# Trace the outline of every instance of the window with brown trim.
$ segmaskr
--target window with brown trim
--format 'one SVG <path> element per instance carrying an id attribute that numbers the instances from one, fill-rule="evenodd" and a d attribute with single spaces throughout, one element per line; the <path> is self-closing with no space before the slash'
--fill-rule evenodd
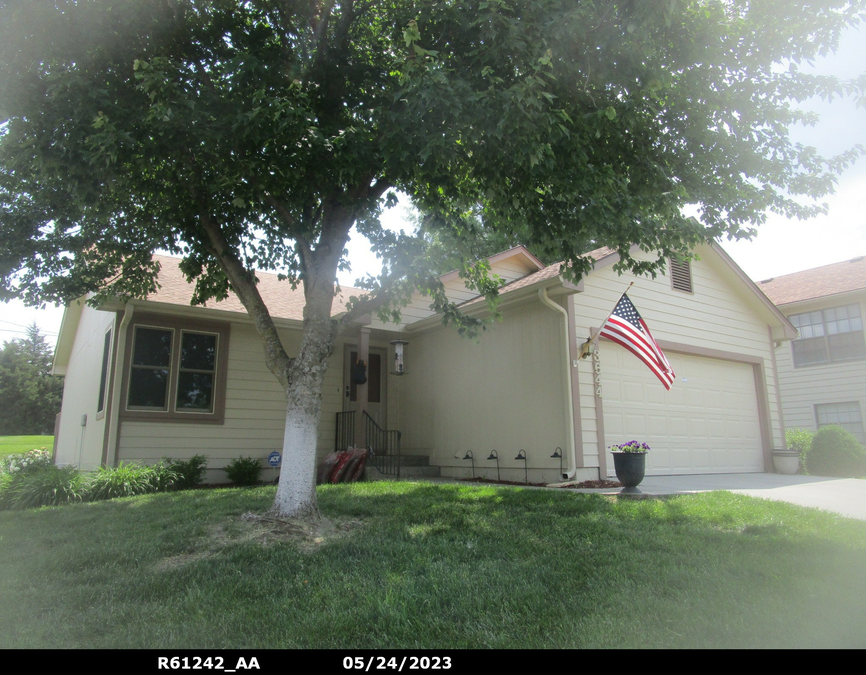
<path id="1" fill-rule="evenodd" d="M 866 343 L 859 304 L 848 305 L 791 315 L 789 319 L 799 332 L 799 339 L 792 341 L 793 358 L 795 367 L 866 359 Z"/>
<path id="2" fill-rule="evenodd" d="M 224 415 L 226 371 L 229 329 L 225 324 L 190 322 L 170 317 L 152 317 L 140 316 L 129 328 L 125 391 L 125 416 L 146 420 L 197 421 L 221 421 Z"/>

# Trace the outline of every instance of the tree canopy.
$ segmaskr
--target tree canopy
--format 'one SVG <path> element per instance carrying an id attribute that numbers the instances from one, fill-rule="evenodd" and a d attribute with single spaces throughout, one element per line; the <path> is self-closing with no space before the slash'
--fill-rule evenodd
<path id="1" fill-rule="evenodd" d="M 548 259 L 563 260 L 565 275 L 580 276 L 592 266 L 584 251 L 605 244 L 621 254 L 620 269 L 656 274 L 670 256 L 687 255 L 695 244 L 722 236 L 749 237 L 768 209 L 798 217 L 815 214 L 838 174 L 861 150 L 826 159 L 790 141 L 788 128 L 811 119 L 795 107 L 798 99 L 863 91 L 859 85 L 803 74 L 798 65 L 833 48 L 844 28 L 860 21 L 863 3 L 838 1 L 668 0 L 664 2 L 548 0 L 74 0 L 0 2 L 0 279 L 0 294 L 37 303 L 97 293 L 96 298 L 143 296 L 155 286 L 154 249 L 184 256 L 183 270 L 196 284 L 196 302 L 237 292 L 262 336 L 270 368 L 287 389 L 290 410 L 318 392 L 308 372 L 319 373 L 339 331 L 369 311 L 393 312 L 419 287 L 448 320 L 471 330 L 475 325 L 447 302 L 434 275 L 442 247 L 428 247 L 431 239 L 457 248 L 461 271 L 469 285 L 493 298 L 497 286 L 475 262 L 469 238 L 482 231 L 487 241 L 520 240 Z M 305 337 L 299 355 L 287 356 L 254 283 L 255 269 L 277 270 L 306 292 Z M 369 293 L 336 322 L 329 315 L 336 274 L 353 227 L 384 260 L 382 275 L 365 281 Z M 424 213 L 423 233 L 394 234 L 378 222 L 399 189 Z M 648 261 L 630 256 L 633 243 L 656 256 Z M 687 204 L 698 208 L 699 221 L 682 215 Z"/>

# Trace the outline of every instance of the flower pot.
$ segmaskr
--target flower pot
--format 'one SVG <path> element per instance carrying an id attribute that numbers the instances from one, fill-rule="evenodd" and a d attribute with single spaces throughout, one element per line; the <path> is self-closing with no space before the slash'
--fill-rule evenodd
<path id="1" fill-rule="evenodd" d="M 795 451 L 773 450 L 773 462 L 776 473 L 786 475 L 794 475 L 798 473 L 799 469 L 799 454 Z"/>
<path id="2" fill-rule="evenodd" d="M 642 481 L 645 475 L 645 468 L 646 452 L 613 452 L 614 464 L 615 472 L 618 480 L 624 486 L 623 493 L 640 493 L 637 487 Z"/>

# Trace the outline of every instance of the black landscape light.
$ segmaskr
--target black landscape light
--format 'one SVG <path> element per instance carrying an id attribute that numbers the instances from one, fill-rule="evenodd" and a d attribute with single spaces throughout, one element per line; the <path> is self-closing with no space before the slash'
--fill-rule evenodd
<path id="1" fill-rule="evenodd" d="M 501 482 L 500 475 L 500 471 L 499 460 L 497 451 L 494 449 L 490 452 L 490 456 L 486 459 L 496 461 L 497 471 L 497 482 Z"/>

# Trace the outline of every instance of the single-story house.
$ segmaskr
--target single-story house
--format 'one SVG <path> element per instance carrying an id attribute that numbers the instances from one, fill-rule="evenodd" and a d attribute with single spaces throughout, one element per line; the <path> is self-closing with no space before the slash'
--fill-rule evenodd
<path id="1" fill-rule="evenodd" d="M 772 471 L 772 450 L 784 448 L 784 429 L 774 346 L 797 337 L 793 326 L 717 244 L 698 248 L 699 260 L 672 264 L 668 275 L 653 279 L 615 273 L 616 253 L 604 248 L 591 252 L 595 269 L 577 285 L 561 278 L 558 265 L 546 266 L 521 246 L 490 258 L 491 270 L 502 279 L 501 320 L 474 342 L 445 326 L 420 294 L 403 311 L 400 323 L 388 324 L 369 318 L 343 335 L 331 358 L 324 386 L 318 450 L 320 457 L 365 435 L 364 410 L 380 430 L 400 430 L 402 456 L 424 456 L 446 476 L 496 478 L 498 465 L 487 457 L 497 450 L 501 480 L 548 482 L 605 478 L 614 472 L 608 446 L 635 438 L 650 445 L 649 475 Z M 207 455 L 211 480 L 223 480 L 221 468 L 237 455 L 263 458 L 282 448 L 285 400 L 279 384 L 265 366 L 262 344 L 237 298 L 190 307 L 191 290 L 172 258 L 160 257 L 159 290 L 146 299 L 105 304 L 96 310 L 79 301 L 67 307 L 57 345 L 53 372 L 67 376 L 58 429 L 55 461 L 87 469 L 124 462 Z M 603 324 L 631 280 L 630 296 L 671 363 L 677 378 L 669 392 L 645 365 L 619 345 L 602 339 L 590 358 L 580 358 L 581 344 Z M 304 295 L 273 275 L 261 273 L 259 286 L 290 355 L 300 342 Z M 468 312 L 486 313 L 486 305 L 452 272 L 441 277 L 448 294 Z M 406 342 L 403 375 L 391 367 L 395 340 Z M 355 383 L 352 365 L 359 360 L 368 365 L 366 384 Z M 337 315 L 353 290 L 345 288 L 333 305 Z"/>
<path id="2" fill-rule="evenodd" d="M 860 256 L 853 259 L 762 281 L 759 286 L 799 331 L 799 338 L 784 345 L 776 352 L 785 427 L 815 430 L 824 425 L 835 424 L 847 429 L 866 445 L 862 412 L 866 409 L 866 340 L 864 334 L 863 318 L 866 313 L 866 257 Z"/>

